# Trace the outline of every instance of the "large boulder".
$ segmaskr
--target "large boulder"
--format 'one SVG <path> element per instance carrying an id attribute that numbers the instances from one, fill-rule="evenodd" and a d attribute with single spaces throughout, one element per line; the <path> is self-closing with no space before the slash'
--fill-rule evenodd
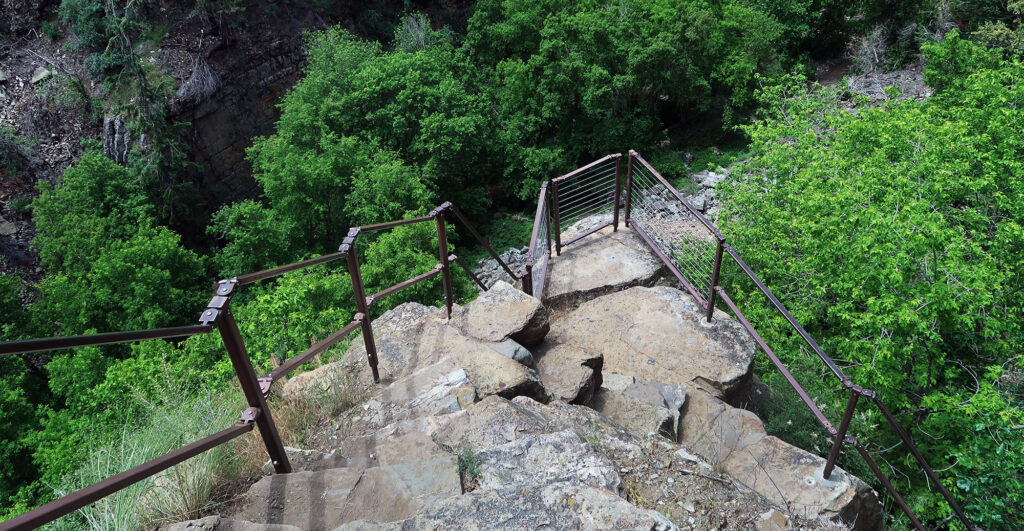
<path id="1" fill-rule="evenodd" d="M 385 521 L 400 520 L 411 516 L 447 498 L 461 494 L 461 484 L 456 457 L 451 455 L 427 461 L 410 462 L 378 467 L 348 467 L 280 474 L 263 478 L 251 487 L 236 508 L 234 517 L 251 522 L 290 525 L 307 530 L 319 530 L 332 529 L 346 522 L 366 518 Z"/>
<path id="2" fill-rule="evenodd" d="M 461 410 L 476 400 L 476 391 L 466 372 L 450 358 L 444 358 L 435 363 L 397 380 L 379 391 L 362 404 L 351 408 L 340 416 L 337 423 L 351 434 L 362 434 L 371 433 L 385 426 L 402 420 L 451 413 Z"/>
<path id="3" fill-rule="evenodd" d="M 218 515 L 212 515 L 204 518 L 171 524 L 160 528 L 161 531 L 302 531 L 300 527 L 278 524 L 263 524 L 246 521 L 223 518 Z"/>
<path id="4" fill-rule="evenodd" d="M 587 485 L 617 492 L 621 482 L 614 465 L 609 460 L 571 430 L 520 438 L 511 442 L 479 452 L 480 462 L 479 488 L 494 489 L 506 487 L 533 485 L 544 485 L 563 482 L 575 485 Z"/>
<path id="5" fill-rule="evenodd" d="M 605 489 L 562 483 L 555 483 L 544 486 L 513 487 L 495 490 L 482 489 L 447 500 L 405 521 L 387 523 L 371 521 L 352 522 L 338 529 L 345 530 L 476 529 L 605 529 L 669 531 L 679 529 L 658 512 L 639 508 Z"/>
<path id="6" fill-rule="evenodd" d="M 537 372 L 554 399 L 576 404 L 588 404 L 597 388 L 602 384 L 603 355 L 600 351 L 570 346 L 547 349 L 542 346 L 536 357 Z"/>
<path id="7" fill-rule="evenodd" d="M 621 225 L 616 233 L 609 227 L 563 248 L 560 256 L 551 259 L 547 276 L 547 285 L 544 291 L 545 304 L 559 310 L 573 307 L 585 301 L 632 286 L 651 286 L 663 275 L 664 266 L 634 231 Z"/>
<path id="8" fill-rule="evenodd" d="M 549 330 L 548 313 L 541 301 L 503 281 L 498 281 L 476 299 L 453 312 L 451 324 L 464 335 L 485 341 L 497 343 L 510 339 L 528 348 L 540 343 Z"/>
<path id="9" fill-rule="evenodd" d="M 447 322 L 442 310 L 407 303 L 396 308 L 373 322 L 381 378 L 384 383 L 405 377 L 446 357 L 450 357 L 457 366 L 464 369 L 480 397 L 496 394 L 508 398 L 521 395 L 529 396 L 545 401 L 548 396 L 538 377 L 530 368 L 491 348 L 492 343 L 465 336 Z M 357 340 L 339 363 L 356 383 L 356 388 L 373 387 L 372 375 L 366 361 L 365 344 Z M 324 366 L 317 370 L 331 371 Z"/>
<path id="10" fill-rule="evenodd" d="M 675 416 L 667 408 L 650 404 L 619 391 L 613 391 L 603 387 L 594 394 L 591 405 L 595 410 L 621 424 L 632 432 L 639 434 L 660 434 L 672 440 L 676 439 L 676 429 L 678 412 Z"/>
<path id="11" fill-rule="evenodd" d="M 651 381 L 688 386 L 697 383 L 723 397 L 738 393 L 750 378 L 755 344 L 740 324 L 722 314 L 717 315 L 710 325 L 704 322 L 704 312 L 690 296 L 677 289 L 660 286 L 655 288 L 635 287 L 587 302 L 555 322 L 545 342 L 545 350 L 538 361 L 539 369 L 543 373 L 544 357 L 565 357 L 581 351 L 603 356 L 603 371 L 634 377 L 637 381 Z"/>
<path id="12" fill-rule="evenodd" d="M 690 393 L 683 421 L 682 441 L 685 446 L 751 489 L 765 497 L 775 505 L 786 508 L 788 512 L 812 519 L 840 517 L 856 529 L 874 529 L 881 523 L 881 506 L 876 494 L 866 483 L 837 467 L 827 481 L 823 476 L 824 459 L 766 434 L 761 420 L 752 412 L 730 406 L 703 389 Z"/>

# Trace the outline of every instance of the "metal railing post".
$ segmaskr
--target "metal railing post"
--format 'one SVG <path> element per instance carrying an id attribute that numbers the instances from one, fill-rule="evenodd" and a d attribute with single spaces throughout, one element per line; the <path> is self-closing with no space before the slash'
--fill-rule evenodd
<path id="1" fill-rule="evenodd" d="M 721 265 L 724 248 L 724 238 L 718 237 L 717 247 L 711 279 L 710 286 L 710 292 L 707 300 L 706 319 L 709 324 L 712 321 L 714 312 L 717 292 L 716 287 L 719 281 Z"/>
<path id="2" fill-rule="evenodd" d="M 532 296 L 533 295 L 532 268 L 532 263 L 528 262 L 525 265 L 525 269 L 524 274 L 522 278 L 523 284 L 523 291 L 528 294 Z"/>
<path id="3" fill-rule="evenodd" d="M 631 215 L 632 178 L 633 176 L 633 161 L 634 151 L 630 150 L 627 154 L 627 165 L 626 186 L 625 209 L 625 218 L 624 222 L 626 227 L 630 227 Z"/>
<path id="4" fill-rule="evenodd" d="M 220 281 L 215 295 L 199 319 L 202 324 L 214 324 L 220 334 L 239 381 L 243 393 L 249 406 L 259 410 L 259 414 L 256 418 L 256 424 L 276 472 L 281 473 L 291 473 L 291 467 L 275 424 L 268 408 L 262 391 L 230 307 L 231 294 L 235 285 L 235 281 Z"/>
<path id="5" fill-rule="evenodd" d="M 560 256 L 561 244 L 561 239 L 560 237 L 561 231 L 558 200 L 558 182 L 553 180 L 551 182 L 552 201 L 551 203 L 553 208 L 555 243 L 556 255 Z"/>
<path id="6" fill-rule="evenodd" d="M 848 429 L 857 403 L 859 398 L 859 389 L 855 386 L 851 386 L 851 394 L 843 417 L 836 433 L 833 445 L 826 462 L 823 474 L 824 479 L 829 479 L 833 470 L 837 458 Z"/>
<path id="7" fill-rule="evenodd" d="M 615 174 L 614 205 L 613 208 L 613 232 L 617 232 L 619 219 L 621 183 L 621 155 L 616 159 Z"/>
<path id="8" fill-rule="evenodd" d="M 441 264 L 441 271 L 447 317 L 451 318 L 453 307 L 453 299 L 448 249 L 446 230 L 444 215 L 446 204 L 435 210 L 434 215 L 437 226 L 438 241 Z"/>
<path id="9" fill-rule="evenodd" d="M 360 228 L 351 228 L 339 249 L 340 252 L 346 253 L 349 272 L 353 287 L 353 295 L 356 301 L 357 311 L 365 316 L 361 324 L 361 329 L 369 365 L 371 369 L 374 382 L 379 382 L 378 363 L 377 355 L 372 328 L 372 320 L 369 313 L 369 308 L 361 275 L 355 244 L 356 239 L 360 231 Z"/>

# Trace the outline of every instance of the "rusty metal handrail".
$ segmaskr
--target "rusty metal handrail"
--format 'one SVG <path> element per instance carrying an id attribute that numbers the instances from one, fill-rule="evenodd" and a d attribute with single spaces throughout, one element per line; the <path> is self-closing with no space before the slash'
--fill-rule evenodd
<path id="1" fill-rule="evenodd" d="M 451 210 L 511 275 L 516 277 L 464 216 L 450 203 L 445 202 L 427 216 L 351 228 L 338 252 L 222 280 L 214 286 L 214 294 L 196 325 L 146 330 L 0 342 L 0 355 L 8 355 L 89 346 L 125 343 L 145 340 L 175 338 L 218 331 L 250 408 L 243 411 L 241 423 L 27 512 L 0 524 L 0 531 L 31 529 L 44 525 L 113 493 L 250 431 L 257 426 L 276 472 L 287 473 L 292 469 L 266 403 L 272 384 L 361 327 L 374 380 L 379 381 L 376 352 L 369 309 L 373 301 L 440 274 L 444 281 L 445 305 L 450 319 L 454 301 L 449 266 L 457 262 L 482 289 L 487 289 L 455 255 L 448 252 L 444 211 Z M 352 322 L 279 366 L 265 376 L 257 378 L 231 310 L 231 300 L 241 286 L 337 260 L 347 258 L 357 311 Z M 440 262 L 433 270 L 385 289 L 369 297 L 365 293 L 354 241 L 362 231 L 370 231 L 429 221 L 436 222 Z"/>
<path id="2" fill-rule="evenodd" d="M 826 479 L 830 477 L 843 444 L 849 444 L 855 448 L 884 487 L 917 529 L 925 529 L 922 524 L 865 448 L 847 432 L 860 397 L 869 398 L 881 412 L 902 442 L 908 449 L 947 502 L 957 518 L 970 529 L 980 529 L 972 524 L 958 503 L 941 482 L 909 436 L 874 391 L 855 385 L 826 353 L 731 246 L 726 243 L 719 230 L 701 214 L 651 166 L 636 151 L 630 150 L 628 159 L 625 213 L 626 226 L 635 228 L 640 236 L 706 311 L 706 318 L 710 322 L 714 312 L 716 298 L 720 298 L 738 319 L 740 323 L 796 392 L 817 420 L 829 433 L 833 439 L 823 474 Z M 830 422 L 725 291 L 718 283 L 723 255 L 727 253 L 777 311 L 837 378 L 851 393 L 838 429 Z M 715 235 L 718 240 L 712 275 L 711 290 L 707 298 L 703 298 L 685 276 L 660 249 L 643 229 L 633 222 L 632 208 L 633 161 L 639 162 L 663 186 Z"/>

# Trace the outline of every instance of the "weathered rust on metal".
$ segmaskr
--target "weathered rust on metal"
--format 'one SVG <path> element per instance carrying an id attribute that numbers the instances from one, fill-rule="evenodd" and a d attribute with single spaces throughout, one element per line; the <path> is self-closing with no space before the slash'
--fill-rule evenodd
<path id="1" fill-rule="evenodd" d="M 632 195 L 633 173 L 633 159 L 637 152 L 630 150 L 627 157 L 626 187 L 625 209 L 624 216 L 625 220 L 624 222 L 626 227 L 630 227 Z"/>
<path id="2" fill-rule="evenodd" d="M 717 246 L 716 251 L 710 284 L 710 290 L 707 301 L 706 316 L 706 320 L 708 323 L 712 322 L 715 307 L 716 295 L 715 287 L 718 285 L 719 280 L 724 247 L 724 238 L 717 238 Z"/>
<path id="3" fill-rule="evenodd" d="M 561 246 L 562 248 L 561 237 L 561 228 L 558 193 L 558 183 L 554 180 L 552 180 L 550 189 L 551 193 L 551 203 L 554 222 L 554 226 L 555 246 L 556 256 L 560 256 Z"/>
<path id="4" fill-rule="evenodd" d="M 0 355 L 8 355 L 55 350 L 70 348 L 115 344 L 145 340 L 184 337 L 213 332 L 213 326 L 201 324 L 197 325 L 134 331 L 103 333 L 97 334 L 12 341 L 0 343 Z"/>
<path id="5" fill-rule="evenodd" d="M 89 486 L 9 520 L 0 523 L 0 531 L 18 531 L 36 529 L 102 498 L 169 468 L 201 453 L 249 432 L 253 429 L 253 423 L 239 423 L 229 428 L 130 469 L 126 471 Z"/>
<path id="6" fill-rule="evenodd" d="M 339 341 L 346 337 L 362 324 L 363 314 L 357 313 L 353 321 L 344 327 L 315 344 L 301 354 L 295 356 L 283 363 L 272 371 L 268 375 L 271 382 L 275 382 L 315 356 L 325 351 Z M 269 385 L 263 394 L 266 395 L 269 390 Z M 260 379 L 261 383 L 267 376 Z"/>
<path id="7" fill-rule="evenodd" d="M 441 264 L 441 272 L 444 295 L 444 300 L 447 318 L 451 319 L 453 308 L 453 292 L 451 278 L 450 265 L 447 259 L 449 255 L 448 251 L 447 236 L 445 220 L 443 210 L 435 214 L 437 229 L 439 252 L 439 257 Z"/>
<path id="8" fill-rule="evenodd" d="M 850 380 L 835 363 L 821 348 L 817 343 L 767 287 L 731 246 L 727 242 L 724 246 L 724 250 L 754 283 L 758 289 L 780 313 L 816 354 L 826 365 L 836 377 L 845 382 Z"/>
<path id="9" fill-rule="evenodd" d="M 325 255 L 318 257 L 305 260 L 282 266 L 237 276 L 233 280 L 240 286 L 251 284 L 256 282 L 274 277 L 290 272 L 307 268 L 326 263 L 343 258 L 344 254 L 339 252 Z"/>
<path id="10" fill-rule="evenodd" d="M 523 288 L 523 292 L 530 294 L 534 293 L 533 292 L 533 285 L 532 264 L 528 262 L 525 267 L 524 274 L 521 278 L 522 278 Z"/>
<path id="11" fill-rule="evenodd" d="M 681 202 L 694 217 L 718 238 L 722 238 L 720 231 L 701 213 L 691 204 L 655 169 L 637 152 L 631 151 L 632 157 L 649 171 L 677 200 Z"/>
<path id="12" fill-rule="evenodd" d="M 934 484 L 944 498 L 962 523 L 970 529 L 981 529 L 972 524 L 965 514 L 960 506 L 939 479 L 932 468 L 927 462 L 916 446 L 912 441 L 909 435 L 902 426 L 895 418 L 881 399 L 876 394 L 870 398 L 879 409 L 890 424 L 893 429 L 910 451 L 925 473 Z"/>
<path id="13" fill-rule="evenodd" d="M 441 274 L 443 265 L 438 263 L 432 270 L 394 285 L 369 296 L 366 301 L 368 306 L 372 306 L 372 304 L 381 299 L 423 281 Z"/>
<path id="14" fill-rule="evenodd" d="M 260 434 L 276 472 L 281 473 L 291 472 L 291 467 L 275 424 L 266 404 L 265 399 L 238 328 L 229 306 L 218 310 L 214 323 L 220 334 L 239 381 L 240 386 L 249 406 L 258 409 L 262 412 L 256 420 Z"/>
<path id="15" fill-rule="evenodd" d="M 379 382 L 378 362 L 376 348 L 372 328 L 372 324 L 361 274 L 355 243 L 360 231 L 359 227 L 350 229 L 339 250 L 346 253 L 350 278 L 353 286 L 353 294 L 357 308 L 357 312 L 366 316 L 361 322 L 361 328 L 368 361 L 375 382 Z"/>
<path id="16" fill-rule="evenodd" d="M 480 243 L 505 271 L 511 278 L 517 278 L 517 273 L 514 273 L 489 244 L 462 213 L 453 205 L 451 205 L 451 210 L 465 227 L 469 230 L 476 240 Z"/>
<path id="17" fill-rule="evenodd" d="M 703 308 L 706 303 L 701 295 L 697 292 L 696 288 L 692 285 L 672 262 L 660 249 L 653 241 L 649 235 L 638 225 L 634 223 L 632 226 L 634 230 L 659 258 L 666 266 L 669 270 L 684 287 L 690 295 L 694 297 Z"/>
<path id="18" fill-rule="evenodd" d="M 866 463 L 886 490 L 893 498 L 901 509 L 908 517 L 915 528 L 921 531 L 925 531 L 926 529 L 894 487 L 864 447 L 855 441 L 850 441 Z"/>
<path id="19" fill-rule="evenodd" d="M 431 214 L 426 216 L 402 220 L 398 220 L 357 227 L 362 231 L 371 231 L 382 230 L 396 227 L 406 225 L 430 221 L 434 218 Z"/>
<path id="20" fill-rule="evenodd" d="M 607 161 L 621 157 L 621 154 L 609 154 L 584 166 L 552 179 L 552 182 L 560 182 L 569 179 L 601 164 Z"/>
<path id="21" fill-rule="evenodd" d="M 835 433 L 835 429 L 795 378 L 758 333 L 722 288 L 718 286 L 716 290 L 719 296 L 730 309 L 747 332 L 764 352 L 794 390 L 823 427 L 831 433 Z"/>
<path id="22" fill-rule="evenodd" d="M 856 406 L 860 395 L 855 389 L 851 389 L 850 395 L 847 406 L 837 431 L 834 435 L 834 440 L 823 471 L 823 478 L 827 480 L 831 475 L 842 445 L 844 441 Z"/>
<path id="23" fill-rule="evenodd" d="M 615 182 L 613 216 L 613 231 L 617 232 L 618 229 L 619 219 L 621 185 L 621 156 L 616 159 L 615 172 Z"/>
<path id="24" fill-rule="evenodd" d="M 460 258 L 455 255 L 450 256 L 454 262 L 461 267 L 472 280 L 480 287 L 482 291 L 487 291 L 488 289 L 486 285 L 466 266 Z"/>
<path id="25" fill-rule="evenodd" d="M 591 228 L 563 242 L 563 246 L 567 246 L 580 240 L 601 230 L 613 225 L 613 222 L 606 222 Z"/>

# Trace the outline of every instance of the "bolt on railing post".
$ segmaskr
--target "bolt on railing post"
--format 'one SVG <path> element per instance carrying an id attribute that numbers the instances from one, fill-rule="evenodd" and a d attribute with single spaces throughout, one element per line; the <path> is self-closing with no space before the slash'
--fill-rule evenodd
<path id="1" fill-rule="evenodd" d="M 626 190 L 625 205 L 625 217 L 624 222 L 626 227 L 630 227 L 631 215 L 632 178 L 633 172 L 633 164 L 632 166 L 634 151 L 630 150 L 627 154 Z"/>
<path id="2" fill-rule="evenodd" d="M 256 419 L 260 434 L 276 472 L 281 473 L 291 473 L 291 467 L 275 424 L 271 415 L 235 320 L 230 309 L 230 293 L 234 286 L 222 284 L 209 308 L 202 314 L 200 321 L 206 324 L 213 323 L 219 332 L 240 383 L 241 388 L 249 406 L 259 409 L 260 413 Z"/>
<path id="3" fill-rule="evenodd" d="M 724 247 L 724 238 L 718 237 L 717 247 L 712 274 L 710 285 L 710 292 L 707 299 L 706 319 L 709 323 L 712 321 L 714 312 L 717 292 L 716 290 L 719 280 Z"/>
<path id="4" fill-rule="evenodd" d="M 846 410 L 836 433 L 834 442 L 826 462 L 823 473 L 823 478 L 828 480 L 832 472 L 842 444 L 845 439 L 846 433 L 848 429 L 857 403 L 860 396 L 857 387 L 852 387 Z"/>
<path id="5" fill-rule="evenodd" d="M 353 287 L 353 294 L 356 301 L 357 312 L 364 315 L 361 326 L 368 362 L 371 369 L 374 382 L 379 382 L 378 364 L 377 355 L 372 328 L 372 320 L 370 316 L 355 245 L 356 238 L 360 232 L 358 228 L 351 228 L 339 250 L 346 253 L 349 272 Z"/>
<path id="6" fill-rule="evenodd" d="M 551 180 L 551 188 L 552 196 L 551 203 L 553 208 L 554 222 L 554 230 L 556 255 L 560 256 L 561 242 L 560 236 L 561 232 L 558 199 L 558 182 L 555 180 Z"/>
<path id="7" fill-rule="evenodd" d="M 613 209 L 613 232 L 617 232 L 619 220 L 619 210 L 621 186 L 621 155 L 616 159 L 615 172 L 614 206 Z"/>
<path id="8" fill-rule="evenodd" d="M 448 248 L 446 230 L 443 209 L 435 213 L 437 229 L 442 279 L 447 317 L 450 319 L 453 311 L 453 298 L 450 269 L 450 265 L 448 261 Z"/>

